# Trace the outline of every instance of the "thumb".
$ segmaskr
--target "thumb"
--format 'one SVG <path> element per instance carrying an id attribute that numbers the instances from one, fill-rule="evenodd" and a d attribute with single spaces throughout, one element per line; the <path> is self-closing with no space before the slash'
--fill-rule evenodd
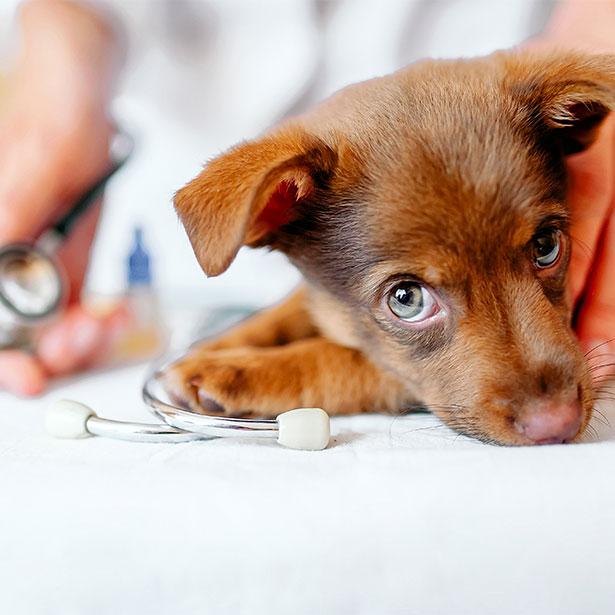
<path id="1" fill-rule="evenodd" d="M 42 393 L 47 383 L 47 375 L 43 367 L 38 360 L 25 352 L 18 350 L 4 350 L 0 352 L 0 389 L 9 391 L 18 395 L 29 396 L 37 395 Z"/>
<path id="2" fill-rule="evenodd" d="M 577 323 L 577 333 L 581 343 L 588 352 L 588 357 L 591 362 L 592 371 L 597 372 L 600 364 L 612 374 L 615 360 L 615 286 L 613 282 L 615 278 L 615 215 L 611 214 L 600 242 L 600 250 L 596 261 L 596 265 L 589 282 Z"/>

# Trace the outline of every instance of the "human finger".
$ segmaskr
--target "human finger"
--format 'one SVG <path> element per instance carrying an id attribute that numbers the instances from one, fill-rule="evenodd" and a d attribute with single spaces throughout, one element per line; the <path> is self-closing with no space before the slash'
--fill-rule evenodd
<path id="1" fill-rule="evenodd" d="M 601 237 L 597 261 L 589 281 L 577 321 L 577 334 L 582 345 L 586 348 L 593 369 L 597 369 L 597 363 L 606 364 L 615 362 L 615 215 L 611 214 Z M 615 367 L 609 364 L 609 368 Z"/>
<path id="2" fill-rule="evenodd" d="M 42 365 L 35 357 L 21 350 L 5 350 L 0 352 L 0 388 L 18 395 L 27 396 L 32 396 L 40 394 L 45 388 L 47 383 L 48 377 Z"/>
<path id="3" fill-rule="evenodd" d="M 108 357 L 114 344 L 123 331 L 130 326 L 131 322 L 128 314 L 123 305 L 102 316 L 96 316 L 80 305 L 71 306 L 60 320 L 43 331 L 38 339 L 36 351 L 41 363 L 51 375 L 63 375 L 104 363 Z"/>
<path id="4" fill-rule="evenodd" d="M 567 165 L 569 181 L 567 198 L 572 211 L 572 226 L 571 231 L 572 249 L 568 280 L 570 294 L 574 302 L 578 300 L 586 284 L 589 273 L 597 256 L 596 252 L 598 240 L 615 195 L 615 117 L 611 116 L 605 122 L 598 139 L 589 149 L 582 153 L 568 158 Z"/>

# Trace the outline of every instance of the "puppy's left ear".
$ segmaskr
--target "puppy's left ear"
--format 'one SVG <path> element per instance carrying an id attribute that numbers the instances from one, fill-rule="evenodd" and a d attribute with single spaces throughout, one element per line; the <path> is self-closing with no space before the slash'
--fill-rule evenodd
<path id="1" fill-rule="evenodd" d="M 530 112 L 534 125 L 532 129 L 543 130 L 549 142 L 558 146 L 564 155 L 577 153 L 589 147 L 595 140 L 601 123 L 615 107 L 615 55 L 590 55 L 570 52 L 539 55 L 533 51 L 508 55 L 506 72 L 509 90 Z"/>
<path id="2" fill-rule="evenodd" d="M 240 144 L 208 163 L 200 174 L 177 193 L 174 201 L 176 210 L 186 230 L 198 261 L 207 275 L 215 276 L 225 271 L 233 260 L 242 245 L 257 246 L 267 244 L 279 228 L 296 218 L 299 202 L 309 198 L 329 180 L 337 161 L 337 152 L 320 139 L 297 127 L 291 127 L 272 135 L 253 141 Z"/>

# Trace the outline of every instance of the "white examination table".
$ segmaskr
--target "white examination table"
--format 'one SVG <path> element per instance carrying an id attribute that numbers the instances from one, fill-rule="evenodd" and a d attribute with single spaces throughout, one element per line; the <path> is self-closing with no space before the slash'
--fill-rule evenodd
<path id="1" fill-rule="evenodd" d="M 482 613 L 544 615 L 608 614 L 615 608 L 615 431 L 595 421 L 601 439 L 584 444 L 530 448 L 504 448 L 484 445 L 457 435 L 426 413 L 407 417 L 365 416 L 333 420 L 334 446 L 321 453 L 291 451 L 265 441 L 220 440 L 171 445 L 139 444 L 96 438 L 79 441 L 53 441 L 42 432 L 43 411 L 52 398 L 79 398 L 111 418 L 149 418 L 138 397 L 144 367 L 133 367 L 67 381 L 40 400 L 26 401 L 0 395 L 0 613 L 15 615 L 56 614 L 257 614 L 474 615 Z M 606 413 L 615 426 L 615 410 Z"/>

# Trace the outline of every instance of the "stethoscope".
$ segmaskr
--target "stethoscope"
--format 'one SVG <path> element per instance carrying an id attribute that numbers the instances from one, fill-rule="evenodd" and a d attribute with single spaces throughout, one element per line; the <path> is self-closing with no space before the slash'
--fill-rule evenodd
<path id="1" fill-rule="evenodd" d="M 34 244 L 22 243 L 11 244 L 0 248 L 0 349 L 13 348 L 26 348 L 31 345 L 33 334 L 37 327 L 45 323 L 60 311 L 64 305 L 68 291 L 65 275 L 55 255 L 70 233 L 78 220 L 97 202 L 109 180 L 124 164 L 132 152 L 132 139 L 123 133 L 117 133 L 111 141 L 109 154 L 111 162 L 109 170 L 70 207 L 69 211 L 44 232 Z"/>
<path id="2" fill-rule="evenodd" d="M 45 416 L 45 429 L 48 434 L 57 438 L 79 439 L 91 436 L 99 436 L 135 442 L 164 443 L 175 443 L 216 438 L 239 437 L 276 439 L 279 444 L 288 448 L 303 450 L 321 450 L 327 447 L 330 439 L 330 420 L 326 412 L 319 408 L 302 408 L 290 410 L 279 415 L 274 419 L 247 419 L 201 414 L 173 404 L 166 400 L 160 380 L 161 371 L 156 370 L 146 379 L 142 389 L 143 400 L 161 423 L 137 423 L 112 420 L 99 417 L 91 407 L 79 402 L 65 399 L 54 402 Z"/>
<path id="3" fill-rule="evenodd" d="M 61 438 L 80 438 L 94 435 L 138 442 L 163 442 L 174 443 L 224 437 L 252 437 L 276 439 L 278 443 L 286 447 L 305 450 L 322 450 L 328 445 L 330 436 L 329 416 L 319 408 L 301 408 L 282 413 L 275 419 L 244 419 L 200 414 L 165 401 L 158 369 L 146 379 L 142 391 L 143 399 L 161 423 L 147 424 L 116 421 L 98 417 L 92 409 L 80 402 L 65 400 L 56 401 L 46 415 L 46 429 L 49 434 Z M 36 328 L 46 322 L 63 308 L 67 291 L 67 286 L 62 268 L 55 256 L 58 249 L 67 238 L 76 223 L 97 201 L 111 177 L 122 167 L 132 152 L 133 142 L 125 133 L 118 133 L 112 141 L 110 152 L 111 165 L 107 173 L 84 193 L 67 212 L 33 244 L 19 243 L 0 248 L 0 348 L 28 348 L 32 343 Z"/>

